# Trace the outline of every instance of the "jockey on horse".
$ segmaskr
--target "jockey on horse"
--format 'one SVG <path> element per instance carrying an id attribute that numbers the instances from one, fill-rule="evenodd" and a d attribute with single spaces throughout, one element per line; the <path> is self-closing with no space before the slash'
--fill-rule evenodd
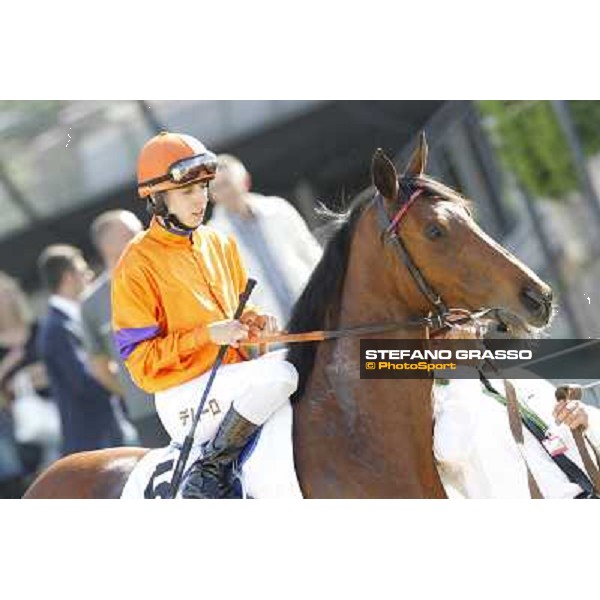
<path id="1" fill-rule="evenodd" d="M 115 270 L 112 287 L 113 327 L 118 349 L 134 381 L 144 390 L 155 395 L 157 414 L 174 442 L 181 441 L 198 405 L 198 401 L 221 345 L 229 345 L 219 372 L 220 385 L 225 380 L 232 394 L 210 399 L 195 434 L 194 444 L 204 444 L 203 456 L 192 464 L 182 488 L 183 498 L 236 498 L 233 466 L 243 449 L 264 422 L 285 402 L 297 387 L 298 375 L 292 364 L 283 360 L 248 360 L 248 356 L 239 346 L 240 341 L 277 331 L 275 319 L 249 307 L 238 320 L 232 319 L 239 297 L 248 280 L 234 240 L 202 225 L 208 198 L 208 187 L 216 172 L 216 158 L 199 140 L 187 135 L 163 132 L 147 142 L 141 151 L 138 162 L 138 191 L 153 215 L 149 228 L 133 240 L 125 250 Z"/>

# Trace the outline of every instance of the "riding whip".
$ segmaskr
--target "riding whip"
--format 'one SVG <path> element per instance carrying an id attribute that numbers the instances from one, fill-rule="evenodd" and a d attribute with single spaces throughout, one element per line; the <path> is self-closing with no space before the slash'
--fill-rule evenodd
<path id="1" fill-rule="evenodd" d="M 202 413 L 203 408 L 211 388 L 218 369 L 220 367 L 229 345 L 221 345 L 217 357 L 213 366 L 207 383 L 204 389 L 197 411 L 196 411 L 191 425 L 190 430 L 185 438 L 174 470 L 170 488 L 170 498 L 175 498 L 183 476 L 184 469 L 190 454 L 196 429 Z M 249 278 L 246 285 L 245 289 L 239 297 L 239 304 L 232 319 L 236 320 L 240 318 L 256 283 L 254 279 Z"/>

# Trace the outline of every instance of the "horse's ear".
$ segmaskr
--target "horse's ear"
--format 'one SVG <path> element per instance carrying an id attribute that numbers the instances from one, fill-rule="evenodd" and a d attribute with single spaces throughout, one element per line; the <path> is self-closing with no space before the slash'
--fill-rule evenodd
<path id="1" fill-rule="evenodd" d="M 421 132 L 419 140 L 419 145 L 413 153 L 410 159 L 403 176 L 412 177 L 421 176 L 425 172 L 428 154 L 428 148 L 425 133 Z"/>
<path id="2" fill-rule="evenodd" d="M 398 179 L 398 175 L 394 165 L 381 148 L 375 151 L 372 160 L 371 168 L 373 184 L 381 195 L 386 199 L 394 201 L 398 196 L 399 188 Z"/>

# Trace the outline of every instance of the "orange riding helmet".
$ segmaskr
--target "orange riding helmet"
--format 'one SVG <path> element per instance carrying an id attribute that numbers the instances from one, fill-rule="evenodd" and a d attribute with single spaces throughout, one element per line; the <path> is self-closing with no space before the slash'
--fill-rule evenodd
<path id="1" fill-rule="evenodd" d="M 139 155 L 137 171 L 139 196 L 143 199 L 157 192 L 184 186 L 194 182 L 211 180 L 215 177 L 217 162 L 216 156 L 211 152 L 198 140 L 192 136 L 164 131 L 148 141 L 143 147 Z"/>

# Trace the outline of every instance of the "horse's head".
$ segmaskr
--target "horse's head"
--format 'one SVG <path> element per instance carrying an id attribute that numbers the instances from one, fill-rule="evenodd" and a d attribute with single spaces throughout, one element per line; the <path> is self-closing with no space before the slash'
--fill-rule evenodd
<path id="1" fill-rule="evenodd" d="M 485 233 L 474 221 L 469 210 L 469 203 L 456 192 L 424 174 L 427 160 L 427 145 L 423 134 L 419 146 L 411 158 L 403 174 L 399 176 L 393 164 L 380 149 L 375 153 L 372 163 L 373 182 L 383 200 L 381 207 L 385 210 L 391 233 L 396 232 L 418 270 L 426 282 L 441 298 L 447 307 L 474 310 L 493 307 L 498 309 L 495 314 L 501 325 L 508 328 L 514 333 L 522 333 L 548 325 L 552 311 L 552 289 L 537 277 L 533 272 Z M 385 251 L 391 261 L 386 261 L 398 286 L 399 293 L 412 309 L 425 314 L 434 307 L 417 285 L 414 275 L 409 276 L 405 262 L 391 244 L 385 244 Z M 375 204 L 371 210 L 378 210 Z"/>

